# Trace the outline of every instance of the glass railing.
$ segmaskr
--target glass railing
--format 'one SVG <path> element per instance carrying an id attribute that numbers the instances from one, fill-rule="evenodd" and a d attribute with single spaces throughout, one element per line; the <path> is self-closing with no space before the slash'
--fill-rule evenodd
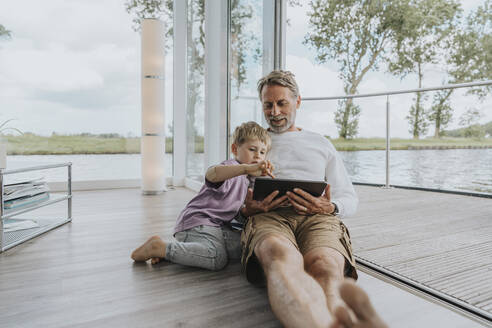
<path id="1" fill-rule="evenodd" d="M 439 91 L 491 86 L 492 80 L 454 84 L 425 88 L 390 91 L 352 95 L 325 97 L 303 97 L 301 107 L 297 114 L 296 125 L 328 136 L 337 148 L 344 161 L 347 171 L 355 184 L 379 185 L 387 188 L 391 186 L 428 189 L 446 192 L 473 194 L 492 198 L 492 139 L 490 135 L 479 138 L 454 138 L 447 136 L 439 138 L 430 138 L 423 136 L 418 140 L 402 137 L 409 127 L 406 117 L 417 93 L 421 94 L 423 98 L 427 98 L 426 106 L 428 107 L 434 93 Z M 352 100 L 360 109 L 359 130 L 366 138 L 351 140 L 337 139 L 338 131 L 334 121 L 334 114 L 340 101 Z M 459 104 L 452 104 L 464 108 L 476 107 L 476 97 L 459 97 Z M 259 103 L 257 97 L 240 97 L 245 107 L 252 108 Z M 482 104 L 489 104 L 490 98 L 484 98 Z M 489 106 L 483 105 L 483 109 L 490 110 Z M 434 127 L 429 125 L 429 130 L 433 131 Z"/>

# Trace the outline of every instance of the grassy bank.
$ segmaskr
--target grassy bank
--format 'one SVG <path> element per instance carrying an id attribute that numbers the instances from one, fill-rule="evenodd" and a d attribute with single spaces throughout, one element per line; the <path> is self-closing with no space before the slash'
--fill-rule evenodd
<path id="1" fill-rule="evenodd" d="M 391 149 L 396 150 L 419 149 L 441 149 L 464 148 L 492 148 L 492 138 L 484 138 L 480 139 L 476 138 L 440 138 L 410 139 L 391 138 L 390 143 Z M 386 140 L 383 138 L 360 138 L 351 140 L 341 139 L 331 139 L 332 142 L 337 149 L 338 150 L 350 151 L 361 150 L 381 150 L 386 149 Z"/>
<path id="2" fill-rule="evenodd" d="M 71 136 L 59 135 L 55 135 L 48 137 L 39 136 L 31 134 L 25 134 L 21 136 L 6 136 L 2 138 L 8 142 L 8 154 L 13 155 L 32 155 L 55 154 L 105 154 L 140 153 L 140 138 L 108 137 L 89 135 L 75 135 Z M 449 148 L 492 148 L 492 138 L 475 139 L 471 138 L 447 138 L 437 139 L 431 138 L 419 140 L 409 139 L 396 139 L 391 139 L 391 149 L 408 149 Z M 337 139 L 330 139 L 338 150 L 352 151 L 359 150 L 380 150 L 385 149 L 385 138 L 360 138 L 351 140 Z M 203 152 L 203 137 L 197 137 L 195 141 L 195 152 Z M 166 138 L 166 152 L 172 152 L 172 138 Z"/>

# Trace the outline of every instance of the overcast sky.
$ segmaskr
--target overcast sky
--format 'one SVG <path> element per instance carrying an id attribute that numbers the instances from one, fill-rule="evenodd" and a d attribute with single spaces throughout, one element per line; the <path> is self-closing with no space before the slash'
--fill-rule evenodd
<path id="1" fill-rule="evenodd" d="M 78 133 L 82 132 L 103 133 L 115 132 L 125 135 L 140 135 L 140 37 L 132 28 L 131 18 L 124 8 L 124 0 L 51 0 L 47 1 L 25 0 L 2 0 L 0 4 L 0 23 L 12 32 L 12 39 L 0 41 L 0 121 L 12 118 L 17 119 L 12 125 L 22 130 L 47 135 L 54 131 L 58 133 Z M 303 97 L 343 95 L 342 84 L 338 77 L 336 63 L 321 65 L 315 63 L 313 51 L 301 44 L 307 29 L 306 7 L 287 13 L 292 25 L 288 28 L 287 68 L 296 73 Z M 333 137 L 337 135 L 332 114 L 336 108 L 336 102 L 310 103 L 304 102 L 298 117 L 298 125 Z M 376 98 L 359 101 L 362 109 L 359 135 L 364 137 L 384 135 L 384 120 L 385 98 Z M 369 73 L 358 91 L 362 93 L 417 87 L 415 76 L 402 81 L 383 73 Z M 412 96 L 391 97 L 392 119 L 392 136 L 408 137 L 408 124 L 405 118 L 412 101 Z M 490 96 L 485 103 L 478 103 L 474 97 L 464 97 L 459 90 L 454 97 L 452 103 L 457 117 L 467 109 L 473 106 L 481 108 L 484 114 L 483 123 L 492 120 Z M 444 76 L 436 68 L 428 68 L 423 86 L 441 85 Z M 167 117 L 171 116 L 171 83 L 167 83 L 166 94 L 166 107 Z M 475 8 L 482 0 L 463 1 L 465 11 Z M 166 61 L 167 77 L 172 76 L 172 59 L 169 55 Z M 452 127 L 458 125 L 456 117 Z"/>

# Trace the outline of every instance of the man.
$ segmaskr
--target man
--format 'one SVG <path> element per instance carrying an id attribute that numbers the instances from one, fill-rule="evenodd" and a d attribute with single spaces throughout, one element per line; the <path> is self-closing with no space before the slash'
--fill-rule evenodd
<path id="1" fill-rule="evenodd" d="M 275 175 L 279 178 L 290 178 L 306 180 L 324 180 L 328 182 L 324 195 L 316 198 L 300 189 L 276 199 L 274 192 L 262 201 L 254 201 L 250 189 L 241 213 L 249 219 L 243 231 L 241 241 L 243 249 L 242 265 L 248 280 L 253 283 L 261 283 L 266 280 L 271 307 L 278 319 L 287 327 L 326 327 L 333 322 L 333 313 L 346 313 L 338 307 L 342 302 L 337 288 L 346 276 L 358 279 L 348 231 L 340 219 L 355 213 L 358 200 L 342 161 L 331 142 L 321 135 L 298 128 L 295 124 L 296 113 L 301 103 L 299 89 L 292 73 L 285 71 L 274 71 L 258 81 L 258 91 L 272 141 L 272 149 L 268 156 L 275 168 Z"/>

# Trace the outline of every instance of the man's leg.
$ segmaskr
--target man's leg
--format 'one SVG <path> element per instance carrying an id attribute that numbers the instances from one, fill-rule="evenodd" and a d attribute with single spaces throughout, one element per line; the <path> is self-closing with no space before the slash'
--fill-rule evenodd
<path id="1" fill-rule="evenodd" d="M 346 307 L 338 307 L 335 311 L 335 320 L 330 327 L 335 328 L 351 327 L 354 328 L 386 328 L 388 327 L 379 316 L 374 309 L 367 294 L 350 279 L 346 279 L 339 287 L 341 297 L 349 308 L 355 315 L 355 321 L 349 313 Z"/>
<path id="2" fill-rule="evenodd" d="M 332 317 L 327 308 L 325 295 L 319 284 L 309 275 L 304 271 L 304 261 L 302 256 L 296 248 L 287 238 L 274 234 L 269 234 L 260 241 L 256 246 L 254 251 L 266 275 L 269 300 L 273 311 L 277 317 L 285 327 L 327 327 L 332 321 Z"/>
<path id="3" fill-rule="evenodd" d="M 304 256 L 304 263 L 305 269 L 320 285 L 324 292 L 328 308 L 332 313 L 334 309 L 340 302 L 340 297 L 338 291 L 338 286 L 344 279 L 344 271 L 345 259 L 342 254 L 332 248 L 324 247 L 318 247 L 307 252 Z"/>

